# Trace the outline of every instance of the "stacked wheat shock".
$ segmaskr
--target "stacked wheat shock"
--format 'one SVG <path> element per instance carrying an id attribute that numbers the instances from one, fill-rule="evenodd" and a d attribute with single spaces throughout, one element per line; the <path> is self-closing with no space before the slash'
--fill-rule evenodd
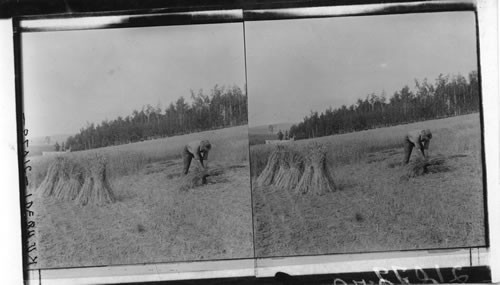
<path id="1" fill-rule="evenodd" d="M 326 162 L 326 148 L 322 145 L 316 143 L 312 143 L 308 145 L 305 157 L 297 151 L 285 146 L 277 146 L 277 148 L 270 156 L 264 169 L 258 177 L 256 183 L 262 186 L 267 186 L 272 185 L 286 189 L 291 189 L 297 193 L 304 194 L 309 193 L 321 195 L 327 193 L 332 192 L 336 190 L 334 180 Z"/>
<path id="2" fill-rule="evenodd" d="M 44 197 L 53 197 L 60 200 L 69 201 L 74 201 L 81 206 L 90 204 L 97 205 L 102 205 L 114 202 L 116 200 L 106 176 L 106 159 L 98 155 L 94 155 L 78 161 L 67 157 L 58 157 L 51 164 L 44 179 L 38 188 Z"/>

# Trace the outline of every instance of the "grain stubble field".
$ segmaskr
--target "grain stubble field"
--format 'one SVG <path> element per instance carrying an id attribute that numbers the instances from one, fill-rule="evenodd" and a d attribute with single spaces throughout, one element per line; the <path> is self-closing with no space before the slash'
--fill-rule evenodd
<path id="1" fill-rule="evenodd" d="M 329 149 L 327 158 L 338 190 L 324 195 L 298 195 L 287 189 L 280 189 L 274 186 L 258 186 L 253 182 L 253 194 L 256 256 L 261 257 L 417 249 L 480 246 L 485 244 L 485 226 L 479 114 L 473 114 L 451 118 L 441 119 L 294 142 L 294 146 L 300 148 L 312 140 L 326 145 Z M 402 139 L 407 130 L 428 127 L 434 130 L 430 148 L 430 155 L 444 155 L 449 171 L 428 174 L 406 180 L 401 178 L 406 173 L 401 164 L 403 157 Z M 251 146 L 252 180 L 258 175 L 273 147 L 268 145 Z M 414 149 L 413 160 L 417 156 Z"/>
<path id="2" fill-rule="evenodd" d="M 479 246 L 485 243 L 484 212 L 479 114 L 462 116 L 313 139 L 329 148 L 327 159 L 338 190 L 324 195 L 302 195 L 272 186 L 258 187 L 253 182 L 253 234 L 250 183 L 262 169 L 274 146 L 254 145 L 250 147 L 251 165 L 248 169 L 248 139 L 246 126 L 225 129 L 68 154 L 75 157 L 87 153 L 98 152 L 108 157 L 109 178 L 118 202 L 102 207 L 89 205 L 81 207 L 72 202 L 65 202 L 43 197 L 35 190 L 43 178 L 49 161 L 44 157 L 32 158 L 33 170 L 29 175 L 30 183 L 29 191 L 35 194 L 35 206 L 39 262 L 36 268 L 47 268 L 242 258 L 252 258 L 254 247 L 252 238 L 254 234 L 256 257 L 303 255 L 390 250 Z M 179 191 L 181 163 L 180 152 L 184 143 L 201 135 L 210 139 L 215 146 L 210 155 L 209 165 L 226 168 L 218 184 L 211 184 L 186 191 Z M 434 131 L 429 155 L 443 155 L 450 170 L 402 180 L 405 171 L 401 164 L 403 158 L 402 137 L 407 130 L 428 126 Z M 293 142 L 298 147 L 305 146 L 310 140 Z"/>
<path id="3" fill-rule="evenodd" d="M 138 143 L 92 150 L 107 157 L 111 183 L 117 202 L 100 207 L 92 205 L 81 207 L 72 202 L 61 201 L 40 195 L 35 189 L 43 177 L 50 159 L 43 157 L 33 158 L 33 171 L 30 178 L 31 187 L 27 190 L 35 194 L 36 232 L 39 261 L 37 268 L 73 267 L 182 261 L 245 258 L 253 258 L 252 227 L 247 127 L 243 126 Z M 215 145 L 209 156 L 209 167 L 224 167 L 224 172 L 217 180 L 218 182 L 180 192 L 182 163 L 180 155 L 183 144 L 200 136 L 207 138 Z M 68 155 L 77 157 L 89 152 L 76 152 Z"/>

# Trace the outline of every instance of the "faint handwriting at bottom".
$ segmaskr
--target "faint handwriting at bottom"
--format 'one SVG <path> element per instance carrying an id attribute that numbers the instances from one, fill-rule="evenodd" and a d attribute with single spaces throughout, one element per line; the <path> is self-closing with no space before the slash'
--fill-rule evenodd
<path id="1" fill-rule="evenodd" d="M 464 283 L 468 281 L 469 277 L 467 274 L 462 274 L 460 275 L 458 271 L 462 270 L 462 267 L 458 266 L 453 267 L 451 271 L 453 279 L 449 280 L 444 280 L 441 270 L 437 265 L 434 269 L 435 270 L 438 278 L 438 280 L 429 277 L 428 273 L 420 267 L 416 267 L 413 269 L 408 269 L 403 267 L 393 266 L 391 270 L 384 268 L 374 268 L 374 271 L 378 279 L 378 283 L 371 280 L 367 281 L 363 279 L 359 280 L 352 280 L 351 282 L 347 282 L 340 278 L 335 278 L 333 285 L 345 285 L 349 284 L 362 285 L 376 285 L 374 284 L 383 285 L 405 284 L 418 283 L 430 283 L 434 284 L 449 283 Z M 403 277 L 405 272 L 410 272 L 414 271 L 417 282 L 410 282 L 409 277 Z M 382 276 L 387 275 L 391 273 L 391 271 L 394 272 L 396 278 L 396 282 L 392 282 Z"/>

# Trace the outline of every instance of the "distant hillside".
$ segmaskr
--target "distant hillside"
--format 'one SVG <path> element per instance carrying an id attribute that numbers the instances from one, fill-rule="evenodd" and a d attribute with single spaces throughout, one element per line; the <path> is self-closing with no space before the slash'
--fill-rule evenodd
<path id="1" fill-rule="evenodd" d="M 28 155 L 27 155 L 28 157 L 37 156 L 41 156 L 42 154 L 42 152 L 46 152 L 55 151 L 55 149 L 53 145 L 32 145 L 30 144 L 27 150 L 29 151 Z"/>
<path id="2" fill-rule="evenodd" d="M 276 123 L 274 124 L 269 124 L 273 126 L 273 132 L 271 133 L 269 129 L 269 125 L 265 125 L 253 127 L 249 127 L 249 145 L 265 144 L 265 140 L 274 140 L 279 138 L 277 134 L 280 130 L 284 133 L 289 130 L 291 126 L 296 123 Z"/>
<path id="3" fill-rule="evenodd" d="M 66 142 L 67 138 L 71 136 L 70 134 L 55 134 L 57 135 L 53 135 L 44 137 L 34 137 L 32 138 L 28 136 L 29 142 L 29 146 L 27 150 L 29 151 L 28 156 L 41 156 L 42 152 L 55 151 L 55 147 L 54 146 L 56 142 L 58 142 L 60 146 L 64 142 Z M 50 139 L 50 143 L 47 143 L 47 137 L 51 138 Z"/>
<path id="4" fill-rule="evenodd" d="M 279 123 L 264 125 L 252 127 L 249 128 L 249 132 L 252 134 L 271 134 L 269 130 L 269 125 L 273 125 L 273 134 L 277 134 L 279 130 L 282 130 L 282 132 L 285 132 L 285 130 L 289 130 L 292 125 L 297 124 L 297 123 L 290 122 L 286 122 L 284 123 Z"/>
<path id="5" fill-rule="evenodd" d="M 52 135 L 48 136 L 50 139 L 50 143 L 47 143 L 46 138 L 46 136 L 42 137 L 28 137 L 30 144 L 30 145 L 43 146 L 49 145 L 53 146 L 57 141 L 60 145 L 62 142 L 66 142 L 67 138 L 73 135 L 71 134 L 55 134 L 57 135 Z"/>

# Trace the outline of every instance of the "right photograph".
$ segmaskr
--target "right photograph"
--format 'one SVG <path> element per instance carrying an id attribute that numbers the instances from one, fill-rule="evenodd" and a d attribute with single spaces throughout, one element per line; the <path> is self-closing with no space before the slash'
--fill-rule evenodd
<path id="1" fill-rule="evenodd" d="M 253 21 L 245 22 L 250 156 L 255 253 L 255 257 L 270 257 L 485 246 L 487 242 L 482 112 L 475 15 L 473 11 L 298 19 L 290 20 Z"/>

